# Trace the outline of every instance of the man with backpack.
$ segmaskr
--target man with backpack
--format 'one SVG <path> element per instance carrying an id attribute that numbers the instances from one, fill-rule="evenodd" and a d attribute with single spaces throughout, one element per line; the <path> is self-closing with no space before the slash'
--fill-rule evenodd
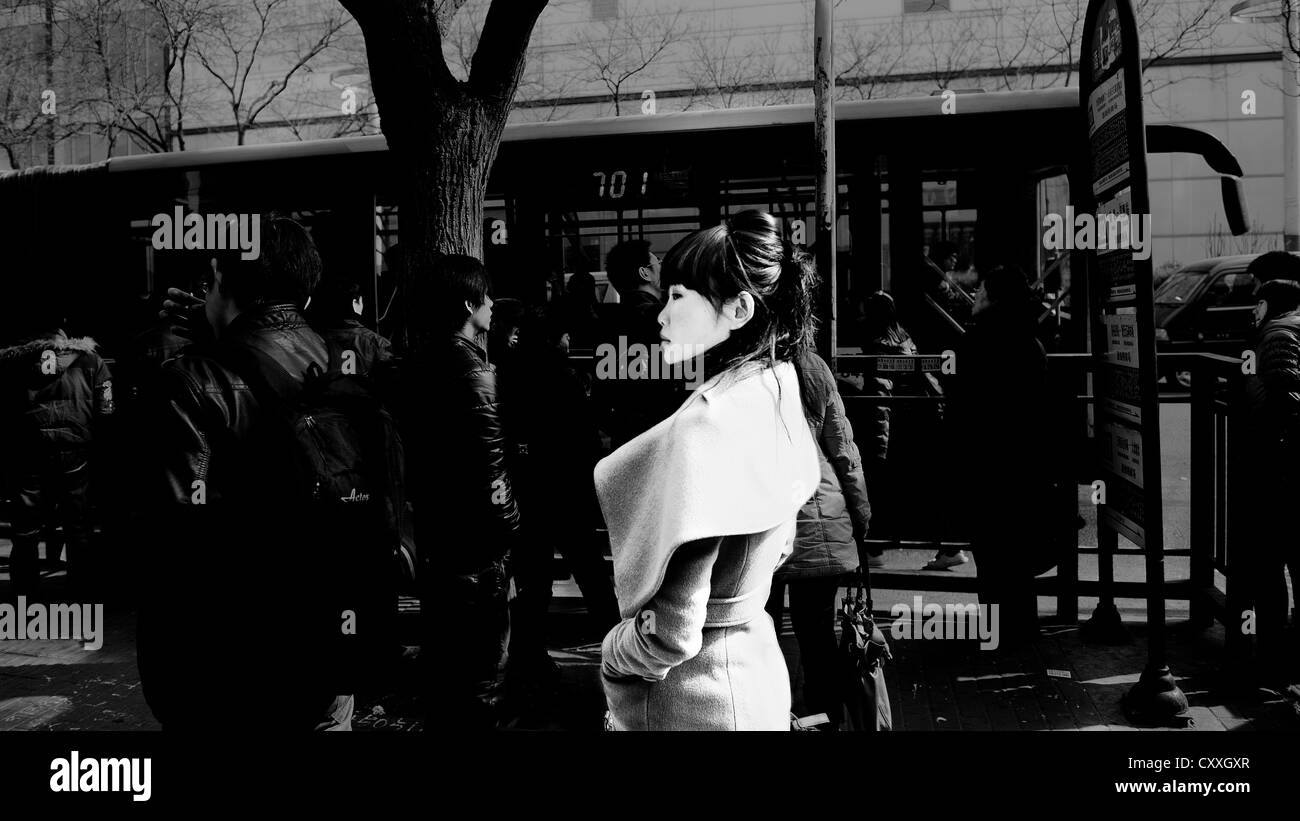
<path id="1" fill-rule="evenodd" d="M 139 665 L 146 699 L 165 729 L 218 729 L 250 723 L 274 730 L 349 730 L 357 678 L 378 648 L 388 648 L 389 564 L 395 539 L 393 510 L 400 509 L 400 461 L 387 458 L 401 453 L 386 413 L 358 382 L 338 373 L 337 352 L 303 320 L 301 309 L 319 281 L 321 260 L 307 231 L 291 219 L 262 217 L 260 258 L 219 255 L 212 266 L 202 304 L 193 304 L 189 331 L 199 342 L 162 366 L 160 396 L 151 416 L 159 461 L 154 464 L 156 515 L 146 563 L 149 573 L 138 632 Z"/>

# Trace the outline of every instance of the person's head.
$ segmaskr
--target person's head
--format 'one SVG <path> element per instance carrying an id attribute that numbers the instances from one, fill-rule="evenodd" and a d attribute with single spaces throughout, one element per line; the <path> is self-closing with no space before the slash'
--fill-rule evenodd
<path id="1" fill-rule="evenodd" d="M 477 258 L 461 255 L 444 255 L 438 259 L 434 273 L 435 284 L 437 288 L 437 311 L 442 320 L 439 327 L 441 332 L 474 336 L 486 333 L 491 326 L 493 301 L 490 295 L 491 282 L 485 267 Z"/>
<path id="2" fill-rule="evenodd" d="M 876 291 L 865 298 L 863 306 L 863 320 L 867 341 L 889 338 L 893 341 L 901 342 L 904 335 L 898 323 L 894 299 L 885 291 Z"/>
<path id="3" fill-rule="evenodd" d="M 1300 281 L 1300 257 L 1285 251 L 1272 251 L 1262 254 L 1252 260 L 1247 269 L 1247 273 L 1254 275 L 1257 281 L 1262 283 L 1274 280 L 1281 280 Z"/>
<path id="4" fill-rule="evenodd" d="M 977 315 L 994 308 L 1027 304 L 1033 299 L 1026 276 L 1021 269 L 1013 265 L 997 265 L 983 275 L 972 309 L 972 315 Z"/>
<path id="5" fill-rule="evenodd" d="M 518 347 L 525 318 L 526 309 L 524 303 L 515 298 L 503 298 L 493 302 L 492 306 L 491 327 L 489 333 L 489 353 L 496 358 L 503 357 Z"/>
<path id="6" fill-rule="evenodd" d="M 1300 284 L 1293 280 L 1275 279 L 1262 283 L 1256 291 L 1257 303 L 1253 313 L 1256 325 L 1261 325 L 1266 322 L 1300 308 Z"/>
<path id="7" fill-rule="evenodd" d="M 660 260 L 651 250 L 650 242 L 643 240 L 626 240 L 615 245 L 608 254 L 606 260 L 606 271 L 611 283 L 623 298 L 639 290 L 645 290 L 658 295 L 661 288 L 661 271 Z"/>
<path id="8" fill-rule="evenodd" d="M 667 303 L 659 315 L 665 362 L 672 364 L 690 356 L 708 352 L 713 374 L 756 360 L 770 365 L 780 361 L 791 361 L 813 344 L 816 325 L 814 309 L 817 275 L 811 256 L 783 240 L 779 222 L 769 213 L 753 210 L 734 215 L 718 226 L 693 232 L 675 245 L 664 259 L 663 282 L 668 290 Z"/>
<path id="9" fill-rule="evenodd" d="M 290 302 L 301 310 L 317 288 L 321 272 L 321 261 L 311 237 L 303 227 L 293 220 L 275 215 L 265 215 L 260 218 L 260 253 L 257 259 L 241 260 L 239 252 L 219 252 L 210 257 L 205 302 L 205 316 L 218 335 L 241 313 L 261 305 Z"/>
<path id="10" fill-rule="evenodd" d="M 596 285 L 594 277 L 588 272 L 579 271 L 572 274 L 567 281 L 565 288 L 567 295 L 572 299 L 582 304 L 594 304 L 596 300 Z"/>
<path id="11" fill-rule="evenodd" d="M 328 321 L 338 321 L 354 318 L 364 314 L 364 298 L 359 284 L 349 280 L 340 281 L 327 276 L 321 282 L 311 302 L 312 312 Z"/>
<path id="12" fill-rule="evenodd" d="M 958 259 L 957 247 L 953 243 L 945 241 L 939 241 L 931 248 L 930 257 L 940 269 L 946 272 L 956 270 Z"/>
<path id="13" fill-rule="evenodd" d="M 568 312 L 555 304 L 530 308 L 520 317 L 519 332 L 519 346 L 532 356 L 547 353 L 559 352 L 567 354 L 570 348 L 568 325 Z"/>

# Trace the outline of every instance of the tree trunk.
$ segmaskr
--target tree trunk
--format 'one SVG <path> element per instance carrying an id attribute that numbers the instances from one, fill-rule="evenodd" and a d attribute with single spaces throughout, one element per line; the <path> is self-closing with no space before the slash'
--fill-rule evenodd
<path id="1" fill-rule="evenodd" d="M 452 78 L 443 58 L 437 23 L 427 5 L 395 2 L 386 7 L 396 12 L 390 17 L 371 5 L 344 0 L 343 4 L 356 16 L 365 37 L 372 83 L 397 180 L 403 266 L 398 280 L 399 326 L 395 341 L 418 359 L 422 342 L 441 335 L 442 329 L 428 326 L 428 320 L 438 314 L 421 300 L 420 280 L 430 275 L 440 254 L 462 254 L 482 259 L 483 206 L 488 178 L 523 67 L 523 51 L 545 0 L 513 1 L 508 9 L 494 2 L 478 46 L 468 83 Z"/>

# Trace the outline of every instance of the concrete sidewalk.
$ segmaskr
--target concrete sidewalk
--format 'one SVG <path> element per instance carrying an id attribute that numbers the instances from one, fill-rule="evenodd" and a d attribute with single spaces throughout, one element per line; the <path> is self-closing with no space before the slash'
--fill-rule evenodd
<path id="1" fill-rule="evenodd" d="M 1146 625 L 1132 620 L 1138 613 L 1124 610 L 1133 643 L 1116 647 L 1083 644 L 1077 625 L 1044 626 L 1037 640 L 1018 650 L 981 651 L 976 641 L 894 640 L 886 674 L 896 730 L 1136 730 L 1124 715 L 1119 702 L 1146 666 Z M 92 652 L 71 641 L 0 641 L 0 729 L 81 730 L 154 729 L 158 727 L 142 697 L 135 661 L 135 615 L 129 608 L 108 606 L 103 648 Z M 1234 696 L 1222 687 L 1223 627 L 1197 632 L 1175 617 L 1168 632 L 1168 662 L 1190 702 L 1195 730 L 1300 730 L 1293 707 L 1284 701 Z M 549 698 L 517 718 L 515 729 L 599 730 L 605 706 L 598 678 L 600 636 L 593 635 L 581 603 L 563 583 L 558 583 L 549 626 L 552 654 L 561 674 Z M 355 730 L 421 730 L 424 721 L 413 671 L 388 694 L 359 696 Z M 802 715 L 798 652 L 787 618 L 780 636 L 794 680 L 795 712 Z M 877 591 L 877 619 L 888 635 L 888 601 L 911 597 L 898 591 Z M 235 645 L 212 649 L 213 664 L 240 664 L 239 647 Z M 8 545 L 0 542 L 0 601 L 13 601 L 3 564 Z M 61 574 L 46 579 L 46 599 L 61 597 Z M 1091 614 L 1091 604 L 1081 602 L 1080 613 Z M 249 670 L 249 686 L 256 686 L 256 671 Z"/>

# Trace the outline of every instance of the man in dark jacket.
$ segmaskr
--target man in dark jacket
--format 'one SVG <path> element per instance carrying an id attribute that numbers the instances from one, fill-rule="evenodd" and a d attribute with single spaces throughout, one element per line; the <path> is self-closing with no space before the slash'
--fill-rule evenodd
<path id="1" fill-rule="evenodd" d="M 307 315 L 315 329 L 345 357 L 350 353 L 350 362 L 340 362 L 340 368 L 350 368 L 347 372 L 366 377 L 375 375 L 392 364 L 393 354 L 389 340 L 364 325 L 359 318 L 364 309 L 364 300 L 359 286 L 354 282 L 325 280 L 312 300 Z"/>
<path id="2" fill-rule="evenodd" d="M 620 301 L 609 313 L 602 327 L 596 353 L 597 379 L 592 389 L 600 426 L 611 438 L 611 448 L 616 449 L 669 416 L 684 398 L 676 381 L 667 379 L 626 378 L 635 366 L 625 359 L 634 345 L 643 345 L 651 358 L 659 356 L 660 332 L 658 316 L 663 307 L 660 286 L 660 260 L 651 250 L 650 244 L 643 240 L 628 240 L 618 244 L 608 253 L 606 266 L 610 282 L 619 293 Z M 619 359 L 618 378 L 601 378 L 601 359 L 611 357 Z"/>
<path id="3" fill-rule="evenodd" d="M 518 535 L 520 518 L 509 471 L 495 369 L 489 363 L 482 342 L 491 324 L 490 279 L 481 262 L 468 256 L 445 256 L 432 276 L 433 297 L 420 303 L 432 307 L 433 328 L 425 331 L 429 370 L 414 382 L 422 393 L 408 405 L 404 438 L 408 445 L 417 536 L 421 542 L 423 642 L 421 652 L 428 678 L 429 720 L 434 726 L 489 730 L 496 725 L 497 680 L 507 627 L 508 557 Z"/>
<path id="4" fill-rule="evenodd" d="M 340 695 L 328 676 L 321 585 L 340 570 L 313 563 L 314 546 L 300 543 L 301 524 L 286 506 L 286 471 L 260 447 L 273 421 L 256 384 L 270 379 L 268 359 L 301 388 L 311 367 L 325 369 L 328 359 L 325 341 L 307 325 L 300 311 L 319 279 L 320 261 L 309 234 L 293 220 L 263 217 L 261 228 L 261 256 L 246 263 L 233 253 L 214 265 L 203 304 L 194 308 L 189 335 L 204 340 L 162 366 L 152 426 L 159 448 L 155 477 L 156 522 L 138 634 L 139 666 L 147 702 L 166 729 L 222 729 L 230 719 L 279 730 L 350 729 L 353 697 Z"/>
<path id="5" fill-rule="evenodd" d="M 517 594 L 510 607 L 511 625 L 506 686 L 524 711 L 543 698 L 559 674 L 547 651 L 547 613 L 551 601 L 555 552 L 559 550 L 581 591 L 594 637 L 601 637 L 620 621 L 609 567 L 595 533 L 600 516 L 592 472 L 599 458 L 600 442 L 587 397 L 562 348 L 564 327 L 554 313 L 531 311 L 515 318 L 519 341 L 513 346 L 499 345 L 492 355 L 501 377 L 502 392 L 511 412 L 505 421 L 516 456 L 512 464 L 512 479 L 525 519 L 525 542 L 512 556 L 512 572 Z M 511 321 L 499 313 L 493 320 L 494 332 L 499 321 Z"/>
<path id="6" fill-rule="evenodd" d="M 1249 495 L 1255 502 L 1249 551 L 1243 564 L 1254 594 L 1258 648 L 1258 682 L 1269 689 L 1284 690 L 1296 680 L 1293 668 L 1297 647 L 1286 645 L 1287 597 L 1284 567 L 1290 567 L 1293 587 L 1300 572 L 1300 554 L 1296 550 L 1294 527 L 1290 511 L 1300 493 L 1300 470 L 1295 467 L 1300 456 L 1300 309 L 1300 285 L 1293 280 L 1268 280 L 1258 288 L 1255 316 L 1259 329 L 1254 345 L 1257 373 L 1246 378 L 1246 389 L 1251 411 L 1249 462 Z"/>
<path id="7" fill-rule="evenodd" d="M 1049 510 L 1049 473 L 1043 443 L 1047 440 L 1048 388 L 1046 355 L 1035 334 L 1027 278 L 1014 266 L 996 266 L 985 274 L 973 308 L 974 323 L 957 354 L 951 405 L 962 482 L 953 495 L 964 506 L 977 568 L 981 603 L 999 604 L 1003 646 L 1037 636 L 1037 602 L 1032 580 L 1051 556 L 1041 515 Z M 1009 514 L 1022 517 L 1016 522 L 1009 521 Z"/>
<path id="8" fill-rule="evenodd" d="M 0 451 L 6 455 L 0 461 L 7 494 L 13 501 L 13 547 L 10 558 L 10 576 L 17 593 L 31 592 L 39 580 L 38 546 L 43 526 L 61 524 L 68 547 L 69 573 L 79 585 L 88 574 L 90 525 L 88 521 L 87 494 L 93 433 L 97 420 L 114 413 L 111 373 L 90 338 L 70 338 L 56 326 L 0 349 Z M 47 559 L 55 559 L 47 545 Z"/>

